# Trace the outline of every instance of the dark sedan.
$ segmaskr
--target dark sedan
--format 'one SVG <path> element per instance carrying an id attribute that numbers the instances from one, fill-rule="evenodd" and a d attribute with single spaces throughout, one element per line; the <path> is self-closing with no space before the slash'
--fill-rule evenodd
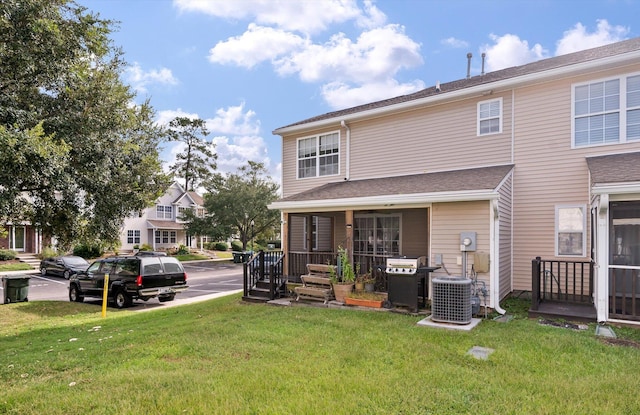
<path id="1" fill-rule="evenodd" d="M 90 264 L 83 258 L 78 256 L 60 256 L 56 257 L 44 258 L 40 263 L 40 271 L 42 276 L 53 275 L 64 277 L 65 279 L 69 279 L 71 274 L 86 270 Z"/>

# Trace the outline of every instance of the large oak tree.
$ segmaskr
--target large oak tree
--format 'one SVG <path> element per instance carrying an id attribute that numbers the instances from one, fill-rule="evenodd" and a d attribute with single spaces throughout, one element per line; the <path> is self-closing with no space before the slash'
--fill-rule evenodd
<path id="1" fill-rule="evenodd" d="M 153 121 L 153 112 L 149 102 L 134 106 L 135 93 L 119 79 L 125 65 L 121 52 L 108 38 L 116 24 L 101 18 L 73 2 L 64 0 L 3 0 L 0 4 L 0 177 L 0 224 L 25 220 L 41 228 L 46 235 L 55 237 L 64 249 L 75 242 L 111 243 L 117 240 L 123 218 L 146 207 L 165 190 L 169 182 L 162 170 L 158 152 L 158 141 L 163 135 Z"/>

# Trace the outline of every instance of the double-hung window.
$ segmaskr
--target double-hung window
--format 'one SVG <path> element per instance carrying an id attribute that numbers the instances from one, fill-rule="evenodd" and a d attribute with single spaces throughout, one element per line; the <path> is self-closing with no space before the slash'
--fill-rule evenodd
<path id="1" fill-rule="evenodd" d="M 500 133 L 502 132 L 502 120 L 503 116 L 502 105 L 502 98 L 479 102 L 477 105 L 477 136 Z"/>
<path id="2" fill-rule="evenodd" d="M 574 85 L 573 90 L 572 110 L 573 146 L 578 147 L 621 143 L 640 140 L 640 75 L 626 75 L 621 77 Z"/>
<path id="3" fill-rule="evenodd" d="M 297 141 L 297 159 L 298 163 L 297 174 L 298 178 L 303 178 L 324 176 L 335 175 L 339 174 L 339 133 L 333 133 L 300 139 Z"/>
<path id="4" fill-rule="evenodd" d="M 159 219 L 172 219 L 172 206 L 162 205 L 157 205 L 156 208 L 156 217 Z"/>
<path id="5" fill-rule="evenodd" d="M 130 244 L 140 244 L 140 230 L 127 230 L 127 243 Z"/>

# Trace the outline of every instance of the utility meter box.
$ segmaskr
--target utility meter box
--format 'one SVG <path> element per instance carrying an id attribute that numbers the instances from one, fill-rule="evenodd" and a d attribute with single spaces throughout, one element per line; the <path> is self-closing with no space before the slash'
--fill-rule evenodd
<path id="1" fill-rule="evenodd" d="M 471 252 L 476 251 L 476 246 L 477 232 L 460 232 L 460 250 L 463 252 Z"/>

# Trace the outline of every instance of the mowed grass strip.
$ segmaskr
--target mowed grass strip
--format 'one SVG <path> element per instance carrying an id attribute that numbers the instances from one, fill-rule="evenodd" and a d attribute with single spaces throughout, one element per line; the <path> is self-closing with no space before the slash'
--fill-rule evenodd
<path id="1" fill-rule="evenodd" d="M 104 320 L 97 305 L 59 302 L 28 302 L 0 306 L 0 378 L 3 388 L 0 398 L 0 414 L 428 414 L 627 414 L 640 412 L 640 402 L 632 391 L 640 390 L 640 348 L 607 345 L 595 336 L 595 327 L 580 331 L 541 325 L 524 315 L 522 303 L 512 302 L 516 319 L 504 324 L 487 319 L 469 333 L 417 326 L 418 317 L 393 313 L 302 307 L 282 307 L 244 303 L 235 295 L 205 302 L 142 313 L 109 310 Z M 474 345 L 494 349 L 488 360 L 478 360 L 467 353 Z M 638 340 L 637 329 L 614 329 L 631 340 Z"/>

